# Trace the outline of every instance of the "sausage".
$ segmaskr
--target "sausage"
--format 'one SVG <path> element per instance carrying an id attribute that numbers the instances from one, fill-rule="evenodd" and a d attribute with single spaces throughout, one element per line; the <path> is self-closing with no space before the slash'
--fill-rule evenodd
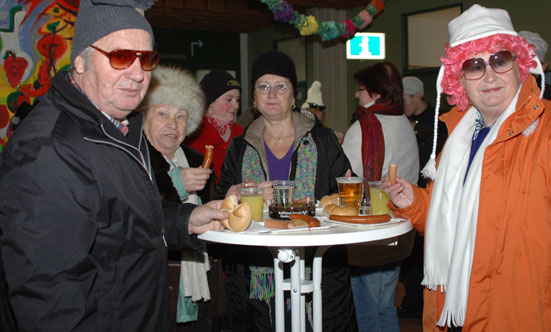
<path id="1" fill-rule="evenodd" d="M 210 168 L 212 162 L 213 156 L 213 146 L 211 145 L 206 145 L 205 148 L 205 153 L 203 162 L 201 166 L 201 168 Z"/>
<path id="2" fill-rule="evenodd" d="M 393 185 L 397 183 L 396 178 L 398 166 L 396 164 L 392 163 L 391 162 L 389 166 L 388 177 L 389 181 L 391 185 Z"/>
<path id="3" fill-rule="evenodd" d="M 307 223 L 308 227 L 318 227 L 321 225 L 320 224 L 319 220 L 315 218 L 308 215 L 300 214 L 290 214 L 289 219 L 291 220 L 296 219 L 301 220 Z"/>
<path id="4" fill-rule="evenodd" d="M 331 214 L 329 219 L 336 221 L 347 222 L 347 223 L 366 224 L 382 223 L 387 222 L 391 220 L 391 216 L 388 214 L 381 215 L 359 216 L 347 216 L 335 215 Z"/>
<path id="5" fill-rule="evenodd" d="M 293 229 L 295 228 L 294 224 L 291 223 L 287 221 L 278 220 L 270 219 L 265 219 L 264 222 L 264 226 L 268 228 L 287 229 Z"/>

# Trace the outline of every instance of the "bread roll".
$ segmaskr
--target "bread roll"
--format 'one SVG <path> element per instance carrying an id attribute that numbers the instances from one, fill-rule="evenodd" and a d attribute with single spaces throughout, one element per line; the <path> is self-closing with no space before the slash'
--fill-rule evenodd
<path id="1" fill-rule="evenodd" d="M 221 205 L 221 209 L 229 212 L 233 211 L 238 204 L 238 201 L 236 196 L 232 194 L 233 195 L 226 196 Z"/>
<path id="2" fill-rule="evenodd" d="M 224 227 L 234 232 L 241 232 L 247 229 L 251 223 L 252 219 L 252 215 L 251 208 L 248 202 L 239 205 L 236 195 L 228 195 L 224 200 L 221 205 L 221 209 L 230 212 L 229 218 L 221 221 Z"/>
<path id="3" fill-rule="evenodd" d="M 240 232 L 244 231 L 248 228 L 251 223 L 252 219 L 252 213 L 250 205 L 248 202 L 244 202 L 244 203 L 237 206 L 231 213 L 228 219 L 229 228 L 234 232 Z"/>
<path id="4" fill-rule="evenodd" d="M 349 206 L 347 207 L 338 207 L 334 208 L 331 212 L 331 214 L 335 215 L 350 216 L 356 216 L 358 213 L 357 209 Z"/>
<path id="5" fill-rule="evenodd" d="M 333 209 L 337 208 L 338 206 L 334 204 L 328 204 L 323 210 L 324 215 L 328 217 L 330 216 Z"/>
<path id="6" fill-rule="evenodd" d="M 339 204 L 339 194 L 337 193 L 329 195 L 327 195 L 322 197 L 320 201 L 320 205 L 323 209 L 324 208 L 328 205 L 332 204 L 337 205 Z"/>

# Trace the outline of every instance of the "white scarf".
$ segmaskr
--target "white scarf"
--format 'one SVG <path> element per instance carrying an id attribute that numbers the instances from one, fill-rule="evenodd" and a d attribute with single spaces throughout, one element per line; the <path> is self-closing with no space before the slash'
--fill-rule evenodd
<path id="1" fill-rule="evenodd" d="M 442 326 L 448 325 L 463 326 L 466 313 L 469 285 L 476 234 L 482 164 L 485 150 L 495 139 L 503 122 L 514 112 L 520 88 L 512 102 L 496 121 L 474 157 L 465 179 L 478 110 L 474 106 L 469 109 L 449 136 L 444 147 L 438 168 L 430 203 L 425 236 L 424 277 L 422 284 L 435 291 L 439 285 L 446 291 L 445 301 L 443 311 L 437 325 Z"/>

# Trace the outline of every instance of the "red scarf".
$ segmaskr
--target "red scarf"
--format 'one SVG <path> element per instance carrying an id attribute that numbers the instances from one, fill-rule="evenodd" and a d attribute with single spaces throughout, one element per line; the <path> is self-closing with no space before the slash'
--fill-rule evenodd
<path id="1" fill-rule="evenodd" d="M 385 149 L 384 138 L 381 124 L 374 114 L 391 115 L 403 115 L 403 107 L 388 103 L 376 103 L 367 108 L 359 105 L 354 113 L 360 124 L 362 133 L 362 145 L 361 149 L 362 153 L 364 184 L 370 181 L 378 181 L 381 179 L 385 153 Z M 364 185 L 365 191 L 368 187 Z"/>

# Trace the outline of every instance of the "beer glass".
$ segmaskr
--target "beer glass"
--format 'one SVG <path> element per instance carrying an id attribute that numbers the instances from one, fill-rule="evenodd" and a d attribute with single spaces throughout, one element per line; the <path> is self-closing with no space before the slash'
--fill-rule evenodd
<path id="1" fill-rule="evenodd" d="M 363 193 L 363 185 L 364 181 L 363 177 L 337 177 L 337 181 L 339 193 L 339 205 L 342 207 L 353 207 L 358 213 Z"/>

